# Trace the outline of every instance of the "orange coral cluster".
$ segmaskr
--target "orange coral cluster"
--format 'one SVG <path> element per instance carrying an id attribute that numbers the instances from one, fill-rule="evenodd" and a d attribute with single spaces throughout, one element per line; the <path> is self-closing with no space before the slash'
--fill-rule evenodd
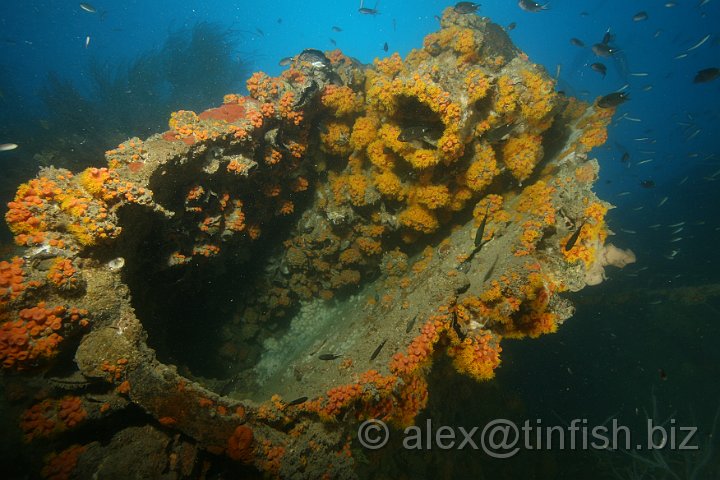
<path id="1" fill-rule="evenodd" d="M 496 335 L 489 331 L 482 331 L 478 333 L 468 336 L 458 344 L 452 346 L 448 349 L 448 353 L 453 359 L 453 363 L 456 369 L 460 372 L 468 375 L 479 381 L 491 379 L 494 375 L 494 370 L 500 365 L 500 354 L 502 350 L 499 344 L 499 339 Z"/>
<path id="2" fill-rule="evenodd" d="M 596 260 L 598 247 L 603 244 L 607 236 L 607 230 L 604 219 L 609 207 L 599 202 L 594 202 L 587 206 L 584 212 L 584 219 L 582 228 L 576 241 L 571 249 L 566 250 L 565 246 L 575 232 L 570 232 L 566 237 L 561 240 L 561 251 L 566 260 L 571 263 L 582 261 L 586 268 L 590 268 Z M 576 228 L 581 228 L 578 224 Z"/>
<path id="3" fill-rule="evenodd" d="M 588 109 L 586 115 L 578 122 L 577 127 L 581 132 L 578 142 L 578 150 L 585 153 L 595 147 L 603 145 L 607 139 L 607 128 L 615 111 L 615 108 L 595 108 L 593 109 Z"/>
<path id="4" fill-rule="evenodd" d="M 75 396 L 66 396 L 59 399 L 47 399 L 32 406 L 23 413 L 20 419 L 20 427 L 24 434 L 25 441 L 28 442 L 38 438 L 46 438 L 54 434 L 76 426 L 87 418 L 87 411 L 83 408 L 82 398 Z"/>
<path id="5" fill-rule="evenodd" d="M 40 176 L 19 187 L 14 200 L 8 203 L 9 210 L 5 216 L 11 230 L 15 235 L 15 242 L 20 245 L 38 245 L 46 243 L 51 246 L 78 248 L 82 246 L 91 246 L 117 237 L 121 231 L 111 210 L 113 204 L 120 202 L 152 204 L 151 192 L 130 182 L 122 180 L 118 172 L 107 168 L 89 168 L 76 177 L 66 170 L 47 168 L 42 171 Z"/>
<path id="6" fill-rule="evenodd" d="M 131 174 L 139 172 L 145 165 L 147 151 L 145 147 L 144 143 L 141 139 L 134 137 L 120 144 L 116 148 L 105 152 L 109 168 L 116 169 L 126 167 Z"/>
<path id="7" fill-rule="evenodd" d="M 42 476 L 48 480 L 67 480 L 71 478 L 76 467 L 80 455 L 85 452 L 86 447 L 81 445 L 73 445 L 59 453 L 52 453 L 46 460 L 45 465 L 41 471 Z"/>
<path id="8" fill-rule="evenodd" d="M 339 86 L 331 84 L 325 87 L 321 95 L 321 103 L 326 107 L 332 110 L 335 116 L 339 117 L 354 113 L 359 113 L 363 108 L 364 99 L 362 93 L 353 91 L 349 86 Z"/>
<path id="9" fill-rule="evenodd" d="M 24 291 L 29 287 L 38 286 L 38 282 L 25 282 L 26 275 L 23 268 L 25 261 L 17 256 L 8 261 L 0 261 L 0 314 L 7 303 L 21 296 Z"/>
<path id="10" fill-rule="evenodd" d="M 527 134 L 523 134 L 508 139 L 503 148 L 503 159 L 505 164 L 517 180 L 522 181 L 526 179 L 533 171 L 535 167 L 542 157 L 542 152 L 541 137 L 537 135 Z"/>
<path id="11" fill-rule="evenodd" d="M 81 281 L 80 278 L 81 275 L 79 271 L 75 269 L 71 260 L 66 258 L 58 257 L 53 262 L 47 274 L 47 279 L 60 289 L 65 290 L 72 290 L 78 287 Z"/>
<path id="12" fill-rule="evenodd" d="M 415 373 L 421 368 L 429 363 L 430 356 L 433 351 L 435 344 L 439 341 L 441 333 L 446 330 L 447 320 L 447 315 L 435 315 L 428 320 L 423 326 L 421 330 L 421 334 L 412 341 L 407 349 L 407 354 L 397 353 L 393 356 L 390 366 L 391 371 L 395 374 L 401 376 L 409 376 Z"/>
<path id="13" fill-rule="evenodd" d="M 246 463 L 250 463 L 254 456 L 254 437 L 252 429 L 245 425 L 240 425 L 235 428 L 232 435 L 227 439 L 226 452 L 227 456 L 234 460 Z"/>
<path id="14" fill-rule="evenodd" d="M 73 308 L 69 309 L 62 306 L 48 307 L 45 302 L 40 302 L 36 306 L 19 310 L 16 320 L 8 320 L 0 324 L 0 361 L 3 368 L 22 370 L 32 367 L 41 361 L 54 357 L 58 352 L 58 347 L 64 339 L 61 333 L 70 332 L 75 325 L 86 326 L 89 322 L 86 317 L 89 312 Z"/>

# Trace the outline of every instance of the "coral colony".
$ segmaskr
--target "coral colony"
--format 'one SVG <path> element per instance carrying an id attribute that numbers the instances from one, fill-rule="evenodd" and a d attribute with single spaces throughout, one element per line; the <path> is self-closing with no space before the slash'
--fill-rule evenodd
<path id="1" fill-rule="evenodd" d="M 247 80 L 248 96 L 228 94 L 222 105 L 198 114 L 182 110 L 171 114 L 168 131 L 143 140 L 134 137 L 106 153 L 106 165 L 77 173 L 49 167 L 20 187 L 5 216 L 22 253 L 0 264 L 0 361 L 3 369 L 29 379 L 62 362 L 77 370 L 66 381 L 94 388 L 38 398 L 19 419 L 27 443 L 54 445 L 46 454 L 42 475 L 56 480 L 97 471 L 111 452 L 97 441 L 86 445 L 50 443 L 62 432 L 105 421 L 134 405 L 147 413 L 146 427 L 126 427 L 149 442 L 181 432 L 164 452 L 164 469 L 186 478 L 223 456 L 274 476 L 315 479 L 355 477 L 350 432 L 358 419 L 379 418 L 400 427 L 410 425 L 428 401 L 427 372 L 437 356 L 448 355 L 457 371 L 479 380 L 491 379 L 500 364 L 503 338 L 536 337 L 553 331 L 574 312 L 570 302 L 558 294 L 601 282 L 607 265 L 624 266 L 634 255 L 605 243 L 610 232 L 604 220 L 610 206 L 591 191 L 599 167 L 586 153 L 605 142 L 614 109 L 590 105 L 556 92 L 553 78 L 514 47 L 502 29 L 481 16 L 459 14 L 449 7 L 443 14 L 442 26 L 404 59 L 394 54 L 367 67 L 336 51 L 303 51 L 278 78 L 257 72 Z M 240 325 L 253 325 L 257 342 L 265 346 L 235 385 L 223 395 L 156 359 L 123 277 L 144 253 L 139 240 L 153 234 L 162 240 L 154 261 L 159 269 L 192 269 L 254 248 L 280 230 L 282 247 L 249 285 L 255 299 L 240 310 Z M 264 325 L 284 318 L 290 340 L 270 334 Z M 229 327 L 230 345 L 242 351 L 242 337 Z M 469 260 L 475 244 L 482 248 Z"/>

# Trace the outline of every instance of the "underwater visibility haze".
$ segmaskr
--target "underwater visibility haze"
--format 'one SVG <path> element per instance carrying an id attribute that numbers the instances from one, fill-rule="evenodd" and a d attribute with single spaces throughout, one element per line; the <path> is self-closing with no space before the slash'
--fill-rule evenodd
<path id="1" fill-rule="evenodd" d="M 191 1 L 64 2 L 31 0 L 0 5 L 0 201 L 4 207 L 0 238 L 0 415 L 5 479 L 232 479 L 711 479 L 720 478 L 720 143 L 720 0 L 442 3 L 437 1 L 247 2 Z"/>

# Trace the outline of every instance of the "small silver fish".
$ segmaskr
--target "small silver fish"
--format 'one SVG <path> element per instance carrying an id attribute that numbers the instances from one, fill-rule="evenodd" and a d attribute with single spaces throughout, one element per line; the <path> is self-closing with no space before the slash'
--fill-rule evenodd
<path id="1" fill-rule="evenodd" d="M 657 207 L 661 207 L 663 205 L 668 201 L 669 197 L 665 197 L 658 203 Z"/>
<path id="2" fill-rule="evenodd" d="M 709 34 L 707 34 L 707 35 L 694 45 L 685 51 L 688 52 L 689 52 L 698 48 L 702 45 L 709 39 L 711 35 Z"/>
<path id="3" fill-rule="evenodd" d="M 97 10 L 91 4 L 87 3 L 81 3 L 80 2 L 79 7 L 86 12 L 91 13 L 97 13 Z"/>
<path id="4" fill-rule="evenodd" d="M 643 21 L 648 19 L 648 15 L 645 11 L 641 11 L 632 16 L 633 21 L 638 22 Z"/>
<path id="5" fill-rule="evenodd" d="M 9 151 L 13 150 L 19 147 L 18 146 L 18 145 L 14 143 L 3 143 L 5 144 L 0 144 L 0 152 Z"/>

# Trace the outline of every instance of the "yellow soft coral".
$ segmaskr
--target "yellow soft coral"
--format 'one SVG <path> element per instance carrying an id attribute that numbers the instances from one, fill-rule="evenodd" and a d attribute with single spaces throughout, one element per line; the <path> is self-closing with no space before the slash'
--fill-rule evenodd
<path id="1" fill-rule="evenodd" d="M 338 117 L 361 111 L 364 104 L 363 94 L 354 92 L 349 86 L 338 86 L 330 83 L 323 91 L 321 97 L 321 103 L 326 107 L 334 111 L 334 115 Z"/>
<path id="2" fill-rule="evenodd" d="M 321 146 L 323 150 L 331 154 L 339 156 L 343 156 L 347 155 L 353 150 L 349 140 L 350 136 L 350 127 L 343 123 L 335 122 L 331 122 L 327 124 L 326 123 L 324 131 L 320 133 Z"/>
<path id="3" fill-rule="evenodd" d="M 433 233 L 439 226 L 439 222 L 433 213 L 426 208 L 417 204 L 412 204 L 397 216 L 400 224 L 413 230 L 423 233 Z"/>
<path id="4" fill-rule="evenodd" d="M 426 149 L 417 149 L 403 156 L 415 169 L 425 169 L 437 165 L 440 160 L 439 156 L 434 150 Z"/>
<path id="5" fill-rule="evenodd" d="M 404 199 L 404 188 L 400 179 L 397 175 L 390 171 L 385 171 L 380 173 L 375 174 L 373 178 L 376 188 L 382 195 L 399 200 Z"/>
<path id="6" fill-rule="evenodd" d="M 485 74 L 483 70 L 477 68 L 472 70 L 465 76 L 464 81 L 469 101 L 472 102 L 477 102 L 485 97 L 491 85 L 490 78 Z"/>
<path id="7" fill-rule="evenodd" d="M 386 151 L 385 143 L 381 140 L 377 140 L 370 143 L 367 147 L 367 156 L 371 163 L 381 170 L 388 170 L 393 168 L 395 164 L 395 160 L 391 153 Z"/>
<path id="8" fill-rule="evenodd" d="M 474 147 L 474 153 L 472 162 L 465 174 L 465 181 L 468 187 L 476 192 L 480 192 L 488 186 L 499 172 L 495 158 L 495 154 L 491 145 L 484 143 L 476 143 Z"/>
<path id="9" fill-rule="evenodd" d="M 464 151 L 464 145 L 459 137 L 458 133 L 451 129 L 447 129 L 438 141 L 438 149 L 441 153 L 442 157 L 447 161 L 451 161 L 456 159 L 463 155 Z"/>
<path id="10" fill-rule="evenodd" d="M 549 226 L 555 224 L 555 208 L 552 202 L 552 196 L 555 191 L 554 187 L 542 181 L 538 181 L 524 189 L 518 202 L 516 208 L 520 212 L 529 213 L 541 219 L 545 225 Z"/>
<path id="11" fill-rule="evenodd" d="M 523 133 L 508 140 L 503 147 L 503 158 L 504 162 L 515 178 L 521 181 L 525 180 L 532 172 L 534 168 L 541 159 L 543 151 L 540 136 L 527 133 Z"/>
<path id="12" fill-rule="evenodd" d="M 517 105 L 518 99 L 518 94 L 515 88 L 515 82 L 509 76 L 503 75 L 497 79 L 497 95 L 495 102 L 494 109 L 499 113 L 509 113 L 514 111 Z"/>
<path id="13" fill-rule="evenodd" d="M 543 120 L 548 116 L 555 104 L 557 95 L 554 91 L 554 82 L 550 79 L 537 72 L 529 70 L 522 70 L 521 75 L 526 90 L 521 97 L 520 107 L 523 115 L 530 123 L 537 125 L 542 125 L 542 129 L 548 128 L 549 124 L 543 124 Z"/>
<path id="14" fill-rule="evenodd" d="M 379 121 L 375 117 L 371 116 L 363 116 L 355 120 L 350 138 L 350 143 L 353 148 L 358 149 L 364 148 L 375 139 Z"/>
<path id="15" fill-rule="evenodd" d="M 479 381 L 491 379 L 494 375 L 494 370 L 500 365 L 500 355 L 502 348 L 500 347 L 498 338 L 490 332 L 486 331 L 476 335 L 465 338 L 459 345 L 453 346 L 448 350 L 449 355 L 453 358 L 453 364 L 459 372 L 466 374 Z"/>
<path id="16" fill-rule="evenodd" d="M 389 77 L 393 77 L 399 73 L 402 69 L 403 65 L 402 59 L 399 54 L 396 52 L 391 55 L 391 56 L 381 60 L 376 59 L 374 62 L 377 71 Z"/>
<path id="17" fill-rule="evenodd" d="M 433 210 L 446 206 L 450 199 L 448 188 L 444 185 L 424 185 L 415 187 L 410 195 L 411 199 Z"/>

